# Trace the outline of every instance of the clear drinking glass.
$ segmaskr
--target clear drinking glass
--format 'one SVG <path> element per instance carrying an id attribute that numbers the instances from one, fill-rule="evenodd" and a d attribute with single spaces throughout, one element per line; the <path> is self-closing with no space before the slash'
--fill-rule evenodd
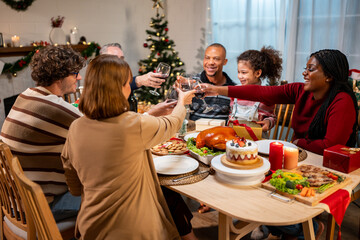
<path id="1" fill-rule="evenodd" d="M 202 84 L 202 81 L 197 77 L 192 78 L 197 81 L 194 83 L 194 87 L 196 90 L 195 97 L 198 99 L 202 100 L 204 107 L 205 105 L 205 111 L 204 109 L 203 113 L 207 113 L 214 110 L 214 108 L 213 107 L 209 107 L 205 100 L 204 99 L 205 94 L 204 90 L 205 86 L 200 84 Z"/>
<path id="2" fill-rule="evenodd" d="M 160 62 L 156 68 L 156 73 L 162 73 L 162 74 L 161 78 L 165 79 L 168 78 L 168 77 L 170 73 L 171 69 L 170 65 L 167 64 L 163 62 Z M 160 95 L 157 91 L 157 89 L 153 90 L 148 91 L 152 94 L 156 96 L 160 96 Z"/>

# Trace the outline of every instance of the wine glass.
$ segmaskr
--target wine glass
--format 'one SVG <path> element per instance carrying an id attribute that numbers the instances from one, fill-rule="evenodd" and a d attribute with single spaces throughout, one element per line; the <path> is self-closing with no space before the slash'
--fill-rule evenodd
<path id="1" fill-rule="evenodd" d="M 163 62 L 160 62 L 156 68 L 156 73 L 162 73 L 161 79 L 162 78 L 166 79 L 169 76 L 171 69 L 170 65 L 167 64 Z M 160 96 L 160 95 L 157 91 L 157 89 L 153 90 L 148 91 L 155 96 Z"/>
<path id="2" fill-rule="evenodd" d="M 165 97 L 166 102 L 174 102 L 178 100 L 178 93 L 175 88 L 176 87 L 172 86 L 167 90 Z"/>
<path id="3" fill-rule="evenodd" d="M 214 108 L 213 107 L 209 107 L 205 100 L 204 101 L 205 94 L 204 89 L 207 88 L 203 85 L 202 84 L 202 80 L 201 82 L 200 78 L 195 78 L 195 77 L 193 78 L 197 81 L 194 84 L 194 89 L 196 89 L 195 96 L 198 99 L 202 100 L 204 107 L 205 105 L 205 111 L 204 109 L 203 113 L 207 113 L 214 110 Z"/>

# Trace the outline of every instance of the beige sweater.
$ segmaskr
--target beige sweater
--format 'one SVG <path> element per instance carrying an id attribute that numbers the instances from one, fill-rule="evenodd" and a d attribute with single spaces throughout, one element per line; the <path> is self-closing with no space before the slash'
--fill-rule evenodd
<path id="1" fill-rule="evenodd" d="M 170 116 L 158 117 L 146 116 L 131 112 L 127 112 L 116 117 L 100 121 L 82 117 L 74 121 L 70 128 L 67 140 L 63 149 L 62 158 L 67 182 L 70 192 L 75 195 L 82 195 L 82 204 L 77 220 L 77 236 L 81 235 L 81 239 L 147 239 L 168 240 L 180 238 L 162 193 L 154 167 L 152 157 L 149 149 L 174 135 L 181 125 L 185 116 L 185 108 L 178 105 Z"/>

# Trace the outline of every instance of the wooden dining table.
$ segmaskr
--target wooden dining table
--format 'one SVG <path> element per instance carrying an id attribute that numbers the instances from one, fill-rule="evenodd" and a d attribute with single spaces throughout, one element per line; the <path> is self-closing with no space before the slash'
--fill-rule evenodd
<path id="1" fill-rule="evenodd" d="M 218 223 L 218 240 L 240 239 L 258 226 L 262 225 L 279 226 L 301 223 L 303 228 L 305 240 L 311 240 L 315 239 L 313 224 L 313 218 L 326 210 L 322 203 L 315 206 L 310 206 L 297 201 L 286 202 L 270 196 L 271 191 L 262 188 L 260 184 L 253 186 L 239 186 L 228 184 L 218 180 L 215 175 L 211 175 L 198 182 L 185 185 L 169 186 L 169 188 L 192 199 L 203 203 L 217 211 L 219 216 Z M 308 157 L 299 164 L 311 164 L 317 166 L 322 166 L 323 158 L 322 156 L 307 151 Z M 349 174 L 352 180 L 350 184 L 345 187 L 348 190 L 354 189 L 360 182 L 360 169 Z M 240 221 L 232 221 L 235 219 Z"/>

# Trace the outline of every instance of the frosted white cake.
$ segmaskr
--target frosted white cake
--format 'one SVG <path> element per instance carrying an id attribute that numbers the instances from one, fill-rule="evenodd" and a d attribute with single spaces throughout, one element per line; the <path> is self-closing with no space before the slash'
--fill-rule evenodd
<path id="1" fill-rule="evenodd" d="M 258 146 L 254 141 L 242 139 L 235 139 L 230 141 L 226 142 L 226 160 L 232 163 L 243 165 L 247 165 L 252 164 L 258 162 Z"/>

